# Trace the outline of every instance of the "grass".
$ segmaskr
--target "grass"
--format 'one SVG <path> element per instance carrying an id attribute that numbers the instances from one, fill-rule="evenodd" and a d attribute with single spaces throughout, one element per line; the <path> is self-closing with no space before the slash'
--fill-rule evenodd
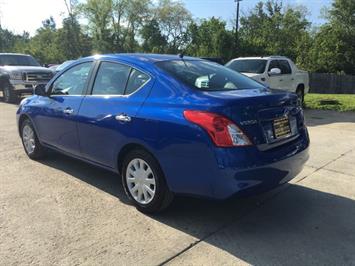
<path id="1" fill-rule="evenodd" d="M 354 111 L 355 113 L 355 94 L 314 94 L 310 93 L 305 96 L 305 107 L 309 109 L 328 110 L 332 110 L 344 112 L 349 111 Z"/>

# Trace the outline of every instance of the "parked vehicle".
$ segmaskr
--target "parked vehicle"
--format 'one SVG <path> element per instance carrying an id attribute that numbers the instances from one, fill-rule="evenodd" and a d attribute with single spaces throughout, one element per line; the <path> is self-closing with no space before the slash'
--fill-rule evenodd
<path id="1" fill-rule="evenodd" d="M 33 94 L 34 86 L 41 84 L 45 84 L 53 77 L 53 73 L 48 69 L 40 66 L 40 64 L 31 56 L 22 54 L 0 53 L 0 89 L 3 93 L 4 101 L 10 103 L 14 102 L 23 94 Z"/>
<path id="2" fill-rule="evenodd" d="M 54 74 L 56 74 L 63 70 L 64 69 L 76 60 L 68 60 L 62 63 L 63 64 L 54 65 L 48 68 L 52 71 L 53 71 Z"/>
<path id="3" fill-rule="evenodd" d="M 271 56 L 267 57 L 247 57 L 234 59 L 227 63 L 226 67 L 239 72 L 273 89 L 280 89 L 296 93 L 303 102 L 304 95 L 309 92 L 309 74 L 305 71 L 299 70 L 295 64 L 291 60 L 286 57 L 280 56 Z"/>
<path id="4" fill-rule="evenodd" d="M 199 57 L 202 59 L 213 62 L 223 65 L 224 65 L 225 62 L 224 62 L 222 58 L 218 57 Z"/>
<path id="5" fill-rule="evenodd" d="M 195 58 L 170 55 L 120 54 L 89 57 L 76 61 L 49 82 L 46 87 L 36 86 L 36 95 L 22 100 L 17 113 L 19 132 L 27 155 L 34 160 L 44 155 L 47 147 L 112 171 L 120 173 L 126 194 L 139 210 L 146 212 L 156 212 L 168 206 L 175 194 L 187 194 L 218 199 L 224 199 L 236 194 L 251 194 L 270 189 L 291 179 L 299 173 L 308 157 L 309 140 L 302 109 L 295 94 L 267 89 L 258 82 L 218 64 Z M 207 80 L 201 85 L 200 79 Z"/>

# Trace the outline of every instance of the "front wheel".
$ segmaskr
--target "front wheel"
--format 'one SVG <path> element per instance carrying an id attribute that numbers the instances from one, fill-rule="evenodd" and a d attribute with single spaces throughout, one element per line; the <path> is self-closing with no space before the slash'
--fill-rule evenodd
<path id="1" fill-rule="evenodd" d="M 12 89 L 10 85 L 11 84 L 5 83 L 4 87 L 3 88 L 3 93 L 4 101 L 7 103 L 15 103 L 18 97 L 17 96 Z"/>
<path id="2" fill-rule="evenodd" d="M 149 153 L 144 150 L 135 150 L 130 152 L 125 156 L 121 170 L 122 182 L 126 193 L 131 202 L 135 205 L 137 209 L 145 213 L 152 213 L 161 211 L 168 207 L 168 205 L 173 201 L 173 195 L 168 188 L 162 171 L 156 159 Z"/>
<path id="3" fill-rule="evenodd" d="M 37 135 L 33 126 L 30 120 L 26 119 L 21 125 L 21 137 L 22 141 L 25 151 L 29 158 L 34 159 L 38 159 L 44 156 L 45 152 L 45 148 L 41 145 L 38 139 Z"/>

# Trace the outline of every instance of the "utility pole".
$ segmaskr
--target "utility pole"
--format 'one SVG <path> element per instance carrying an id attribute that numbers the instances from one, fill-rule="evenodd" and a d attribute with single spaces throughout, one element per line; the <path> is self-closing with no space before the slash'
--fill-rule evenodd
<path id="1" fill-rule="evenodd" d="M 235 36 L 235 49 L 236 49 L 238 53 L 239 51 L 238 52 L 239 41 L 238 37 L 239 23 L 239 10 L 240 2 L 243 0 L 233 0 L 237 3 L 236 14 L 236 23 L 235 28 L 236 26 L 235 31 L 236 29 Z"/>

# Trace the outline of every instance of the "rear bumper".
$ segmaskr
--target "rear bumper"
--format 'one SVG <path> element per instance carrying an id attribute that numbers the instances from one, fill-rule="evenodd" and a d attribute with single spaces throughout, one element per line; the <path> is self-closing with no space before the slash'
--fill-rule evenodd
<path id="1" fill-rule="evenodd" d="M 192 195 L 216 199 L 225 199 L 235 195 L 250 195 L 269 190 L 281 184 L 288 182 L 299 174 L 309 157 L 308 149 L 309 145 L 309 138 L 306 128 L 302 133 L 299 138 L 283 145 L 267 151 L 261 151 L 255 146 L 239 148 L 225 148 L 207 147 L 200 145 L 194 148 L 187 146 L 180 151 L 176 149 L 170 151 L 159 157 L 160 162 L 166 177 L 169 187 L 174 193 Z"/>
<path id="2" fill-rule="evenodd" d="M 289 181 L 295 177 L 300 173 L 309 157 L 308 147 L 299 152 L 279 161 L 243 168 L 227 167 L 220 170 L 220 175 L 214 179 L 213 192 L 213 198 L 220 199 L 224 199 L 232 196 L 236 194 L 241 195 L 251 195 L 260 193 L 274 188 Z"/>

